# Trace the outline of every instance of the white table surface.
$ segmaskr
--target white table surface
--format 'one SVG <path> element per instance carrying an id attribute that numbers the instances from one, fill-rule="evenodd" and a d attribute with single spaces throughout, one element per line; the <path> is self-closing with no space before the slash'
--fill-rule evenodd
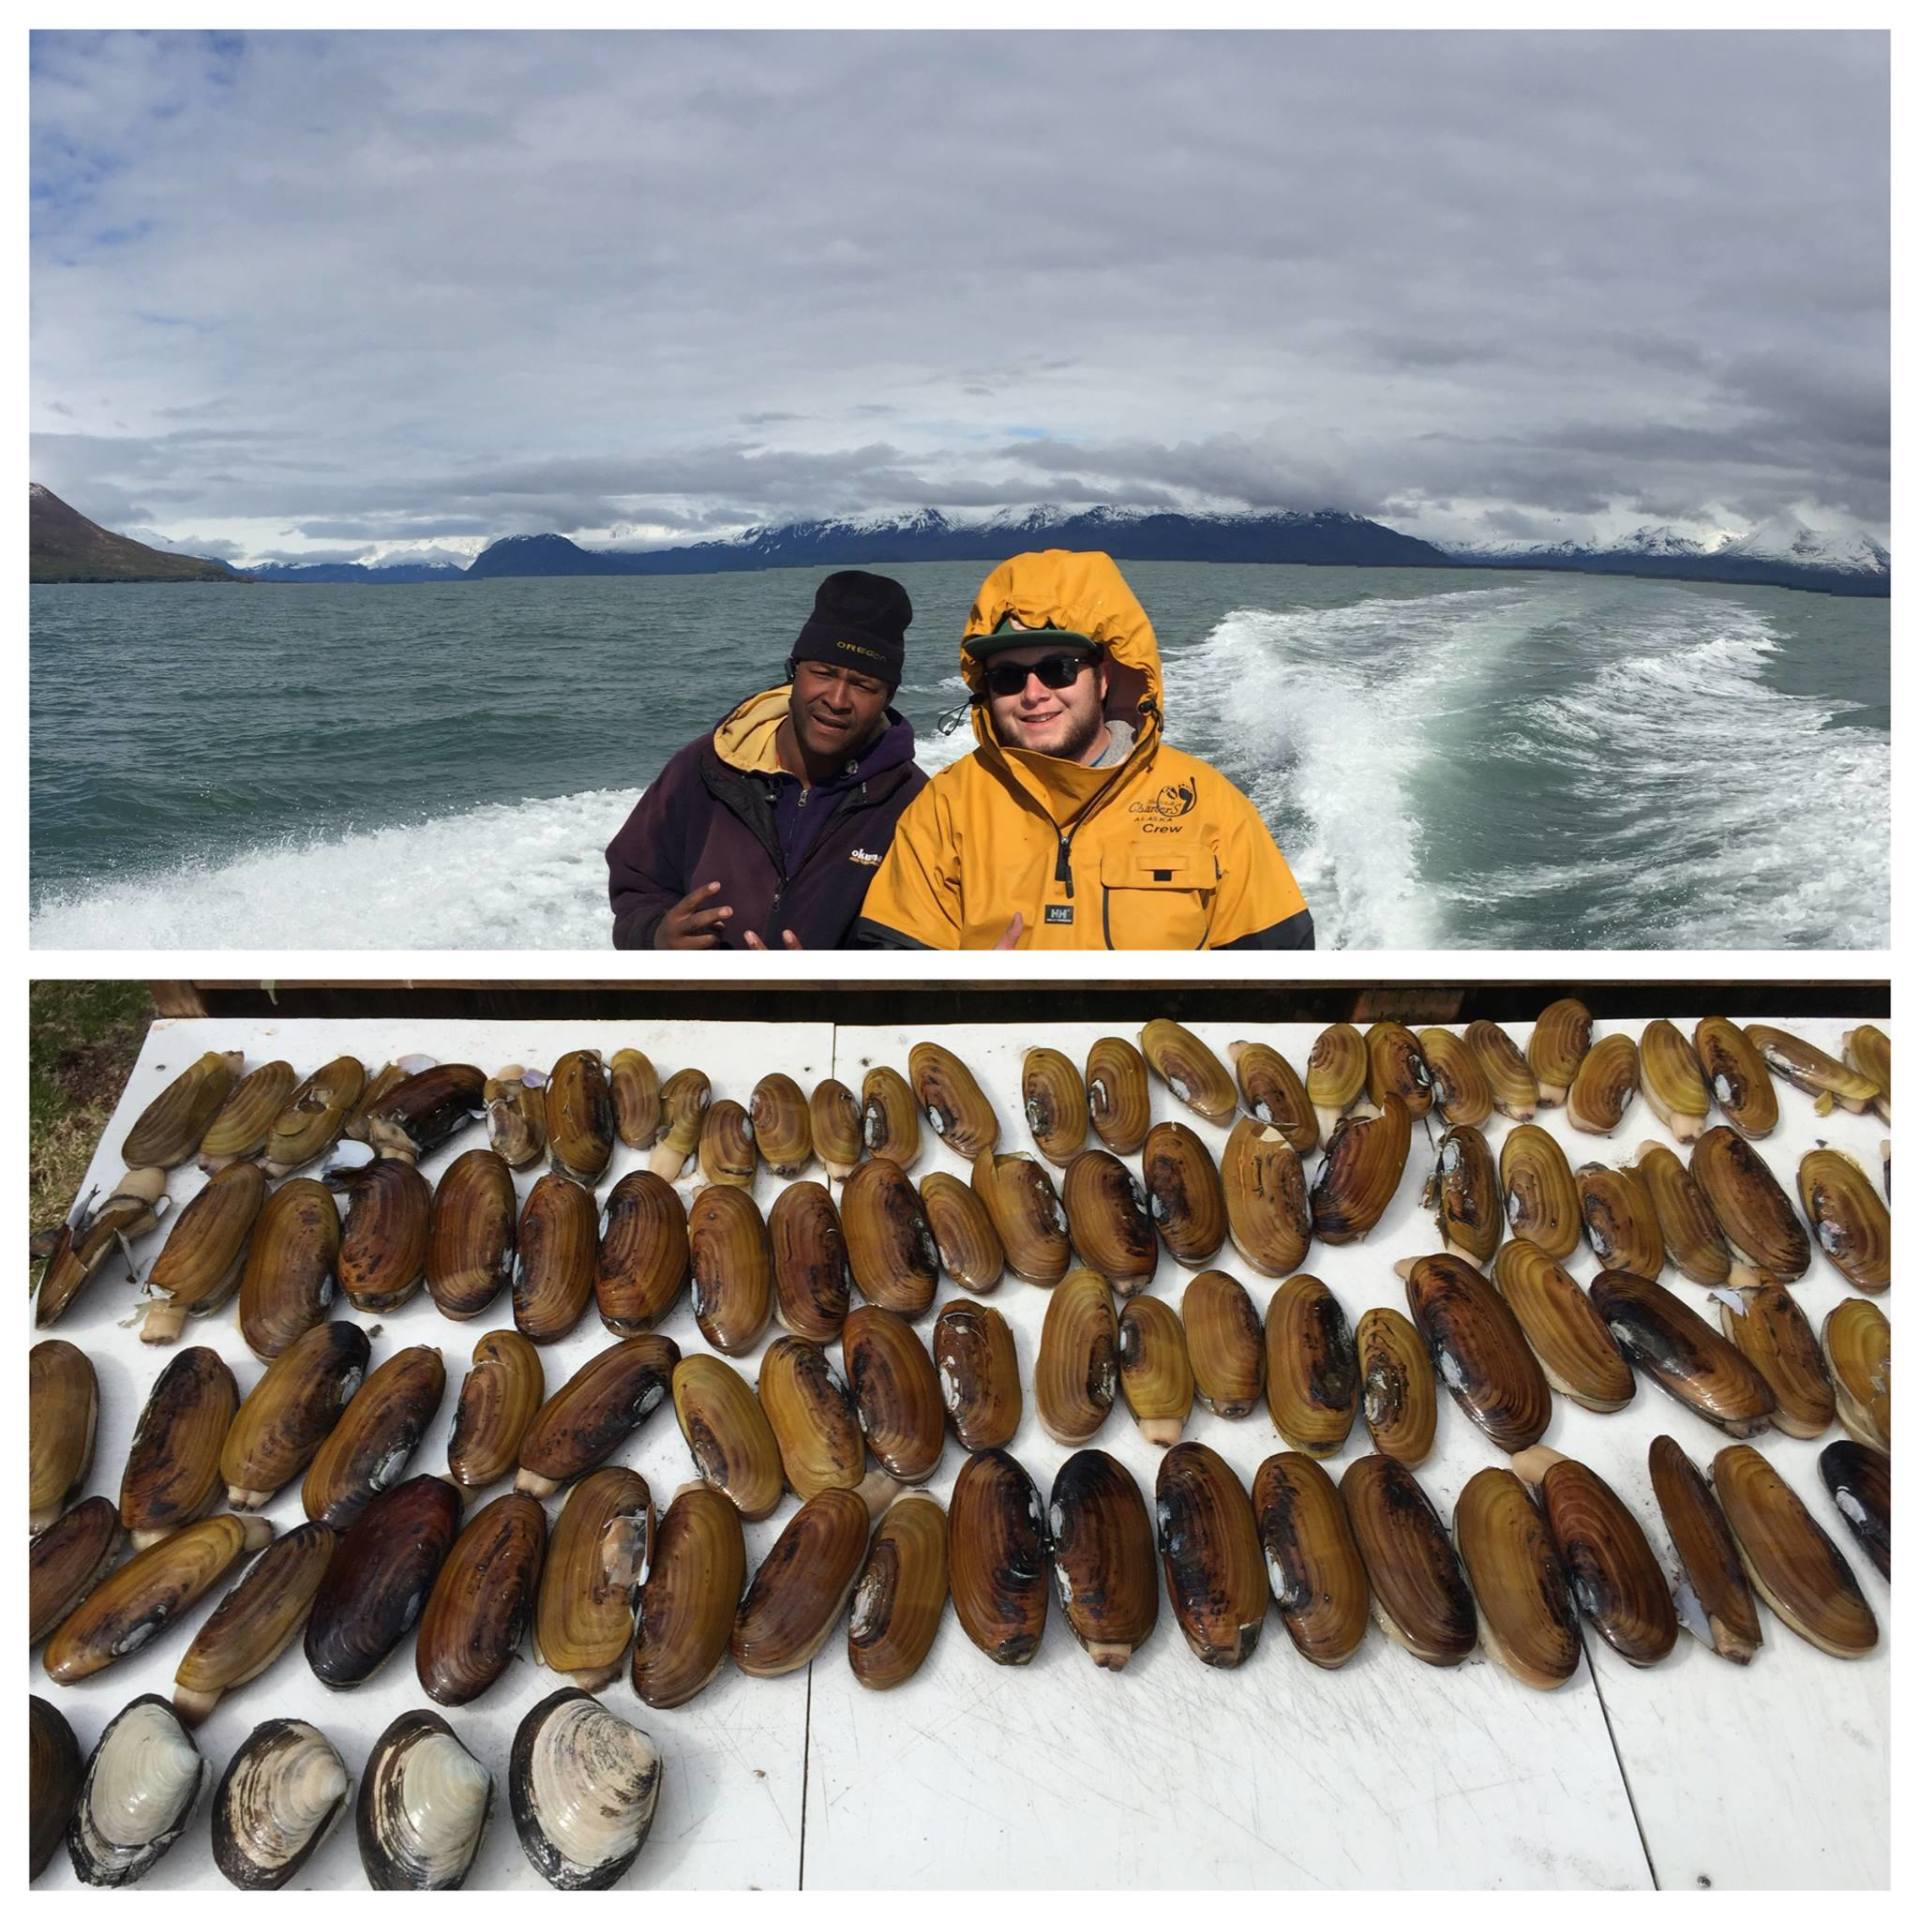
<path id="1" fill-rule="evenodd" d="M 1237 1671 L 1212 1671 L 1189 1653 L 1163 1601 L 1158 1630 L 1120 1675 L 1094 1669 L 1055 1611 L 1032 1665 L 1001 1669 L 974 1648 L 948 1611 L 923 1670 L 900 1690 L 873 1695 L 854 1683 L 837 1633 L 805 1674 L 750 1681 L 729 1666 L 686 1708 L 655 1714 L 620 1680 L 602 1697 L 654 1735 L 667 1764 L 655 1829 L 624 1887 L 941 1886 L 1886 1886 L 1889 1877 L 1889 1591 L 1835 1515 L 1817 1470 L 1818 1443 L 1769 1433 L 1755 1440 L 1845 1552 L 1882 1624 L 1883 1645 L 1859 1663 L 1828 1659 L 1763 1612 L 1764 1650 L 1740 1670 L 1686 1636 L 1660 1667 L 1635 1670 L 1587 1631 L 1588 1663 L 1557 1693 L 1531 1691 L 1478 1653 L 1459 1669 L 1430 1670 L 1373 1631 L 1347 1667 L 1324 1673 L 1300 1657 L 1271 1613 L 1256 1654 Z M 778 1067 L 809 1088 L 830 1071 L 856 1089 L 868 1064 L 904 1065 L 913 1040 L 938 1037 L 970 1064 L 1000 1115 L 1003 1148 L 1028 1148 L 1017 1085 L 1023 1051 L 1044 1041 L 1081 1060 L 1099 1025 L 891 1028 L 719 1022 L 156 1021 L 93 1166 L 104 1192 L 120 1175 L 119 1142 L 155 1090 L 208 1047 L 242 1047 L 250 1066 L 283 1057 L 302 1073 L 345 1051 L 374 1067 L 399 1054 L 546 1066 L 572 1046 L 640 1046 L 662 1071 L 702 1065 L 720 1096 L 743 1100 L 760 1074 Z M 356 1779 L 373 1739 L 421 1694 L 409 1639 L 366 1685 L 338 1694 L 318 1685 L 297 1648 L 219 1707 L 197 1736 L 214 1777 L 260 1719 L 294 1713 L 327 1731 Z M 1557 1398 L 1545 1443 L 1590 1463 L 1635 1510 L 1669 1569 L 1674 1561 L 1647 1482 L 1647 1443 L 1669 1431 L 1703 1468 L 1725 1437 L 1642 1379 L 1628 1408 L 1602 1417 Z M 123 1319 L 131 1294 L 114 1277 L 97 1280 L 54 1330 L 94 1358 L 103 1396 L 95 1464 L 85 1492 L 114 1495 L 140 1405 L 175 1348 L 143 1348 Z M 518 1719 L 556 1683 L 527 1648 L 487 1695 L 444 1716 L 496 1775 L 496 1813 L 469 1887 L 539 1887 L 505 1812 L 505 1759 Z M 1355 1321 L 1371 1305 L 1406 1306 L 1394 1261 L 1439 1245 L 1418 1196 L 1432 1153 L 1418 1128 L 1397 1198 L 1366 1242 L 1311 1248 L 1307 1261 Z M 217 1593 L 139 1652 L 75 1687 L 54 1687 L 32 1652 L 29 1684 L 61 1705 L 85 1750 L 120 1706 L 143 1690 L 171 1696 L 174 1667 Z M 375 1336 L 374 1363 L 406 1344 L 437 1343 L 447 1361 L 447 1394 L 411 1468 L 438 1472 L 468 1355 L 483 1331 L 512 1323 L 506 1294 L 471 1324 L 443 1320 L 423 1290 Z M 1777 1082 L 1782 1123 L 1759 1148 L 1790 1193 L 1799 1156 L 1819 1140 L 1848 1148 L 1876 1175 L 1884 1129 L 1873 1115 L 1815 1117 L 1809 1097 Z M 1047 1293 L 1008 1275 L 991 1299 L 1012 1324 L 1028 1406 L 1012 1448 L 1044 1493 L 1068 1451 L 1044 1435 L 1031 1409 L 1031 1374 Z M 1442 1394 L 1437 1443 L 1417 1475 L 1445 1517 L 1470 1474 L 1505 1459 Z M 693 1469 L 667 1405 L 615 1457 L 646 1475 L 660 1508 Z M 1185 1433 L 1219 1449 L 1245 1480 L 1280 1443 L 1263 1408 L 1237 1422 L 1196 1409 Z M 215 1887 L 206 1803 L 144 1888 Z M 1612 1140 L 1591 1140 L 1543 1113 L 1572 1160 L 1619 1160 L 1664 1131 L 1638 1100 Z M 1127 1465 L 1150 1500 L 1159 1457 L 1119 1404 L 1091 1441 Z M 364 1885 L 345 1821 L 293 1884 L 320 1889 Z M 245 1392 L 261 1374 L 227 1308 L 182 1337 L 220 1350 Z M 1266 1039 L 1302 1069 L 1317 1028 L 1197 1025 L 1222 1056 L 1234 1038 Z M 609 1340 L 591 1310 L 572 1336 L 541 1350 L 550 1391 Z M 1814 1324 L 1853 1291 L 1818 1252 L 1795 1295 Z M 746 1532 L 751 1570 L 795 1509 L 791 1498 Z M 1155 1082 L 1154 1118 L 1184 1118 L 1218 1151 L 1227 1132 L 1191 1115 Z M 1228 1242 L 1214 1263 L 1244 1280 L 1261 1311 L 1277 1284 L 1247 1271 Z M 926 1128 L 914 1174 L 967 1167 Z M 684 1302 L 663 1328 L 688 1352 L 707 1350 Z M 944 1502 L 965 1455 L 951 1437 L 930 1487 Z M 1164 1254 L 1152 1289 L 1175 1305 L 1188 1274 Z M 297 1482 L 266 1511 L 277 1532 L 301 1522 Z M 1794 1030 L 1837 1053 L 1842 1022 L 1793 1020 Z M 422 1164 L 428 1178 L 485 1134 L 473 1128 Z M 203 1182 L 191 1165 L 171 1176 L 176 1210 Z M 1710 1315 L 1714 1304 L 1670 1269 L 1667 1284 Z M 600 1193 L 641 1157 L 618 1145 Z M 1584 1285 L 1599 1267 L 1584 1247 L 1566 1265 Z M 1359 1421 L 1332 1473 L 1368 1449 Z M 63 1851 L 36 1885 L 72 1884 Z M 765 1209 L 780 1184 L 762 1171 L 754 1196 Z M 144 1272 L 166 1228 L 136 1246 Z M 1496 1153 L 1508 1124 L 1496 1114 L 1486 1128 Z"/>

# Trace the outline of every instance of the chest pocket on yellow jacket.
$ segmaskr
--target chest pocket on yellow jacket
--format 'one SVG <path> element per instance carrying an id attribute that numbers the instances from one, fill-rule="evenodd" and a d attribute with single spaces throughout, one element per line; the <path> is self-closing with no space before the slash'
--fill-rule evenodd
<path id="1" fill-rule="evenodd" d="M 1105 850 L 1101 866 L 1103 932 L 1106 946 L 1116 949 L 1196 949 L 1205 945 L 1219 876 L 1212 854 L 1205 849 L 1130 845 Z"/>

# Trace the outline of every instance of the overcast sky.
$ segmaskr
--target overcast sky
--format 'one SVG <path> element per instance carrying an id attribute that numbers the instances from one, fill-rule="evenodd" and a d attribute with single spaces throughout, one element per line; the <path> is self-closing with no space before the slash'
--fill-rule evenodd
<path id="1" fill-rule="evenodd" d="M 105 525 L 230 558 L 357 556 L 405 542 L 466 552 L 507 531 L 656 545 L 777 520 L 933 506 L 960 513 L 1037 502 L 1356 510 L 1430 538 L 1611 533 L 1652 521 L 1737 530 L 1780 511 L 1886 535 L 1889 454 L 1888 45 L 1882 34 L 1454 34 L 35 35 L 32 71 L 32 475 Z"/>

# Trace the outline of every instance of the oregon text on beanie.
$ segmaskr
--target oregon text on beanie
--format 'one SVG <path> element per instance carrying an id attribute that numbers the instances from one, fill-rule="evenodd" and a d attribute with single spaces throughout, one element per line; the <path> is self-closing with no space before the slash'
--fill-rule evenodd
<path id="1" fill-rule="evenodd" d="M 819 587 L 812 612 L 791 651 L 791 659 L 826 662 L 869 674 L 896 688 L 902 678 L 905 630 L 912 622 L 912 606 L 906 591 L 892 578 L 847 569 L 830 575 Z"/>

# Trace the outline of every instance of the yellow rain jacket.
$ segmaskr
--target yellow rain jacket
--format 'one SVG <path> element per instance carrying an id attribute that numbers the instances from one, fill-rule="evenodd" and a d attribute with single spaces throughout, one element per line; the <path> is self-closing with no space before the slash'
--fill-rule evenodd
<path id="1" fill-rule="evenodd" d="M 1311 915 L 1282 854 L 1250 801 L 1211 766 L 1166 744 L 1162 736 L 1161 671 L 1154 629 L 1111 558 L 1103 553 L 1054 550 L 1020 555 L 993 570 L 979 591 L 964 631 L 960 665 L 974 697 L 975 752 L 936 774 L 901 815 L 889 851 L 867 893 L 856 944 L 949 949 L 993 948 L 1017 912 L 1025 918 L 1020 949 L 1179 948 L 1305 948 L 1313 944 Z M 1028 627 L 1053 626 L 1085 634 L 1103 645 L 1110 666 L 1106 713 L 1135 727 L 1134 747 L 1122 766 L 1098 768 L 1005 746 L 993 732 L 981 667 L 963 640 L 995 631 L 1009 614 Z"/>

